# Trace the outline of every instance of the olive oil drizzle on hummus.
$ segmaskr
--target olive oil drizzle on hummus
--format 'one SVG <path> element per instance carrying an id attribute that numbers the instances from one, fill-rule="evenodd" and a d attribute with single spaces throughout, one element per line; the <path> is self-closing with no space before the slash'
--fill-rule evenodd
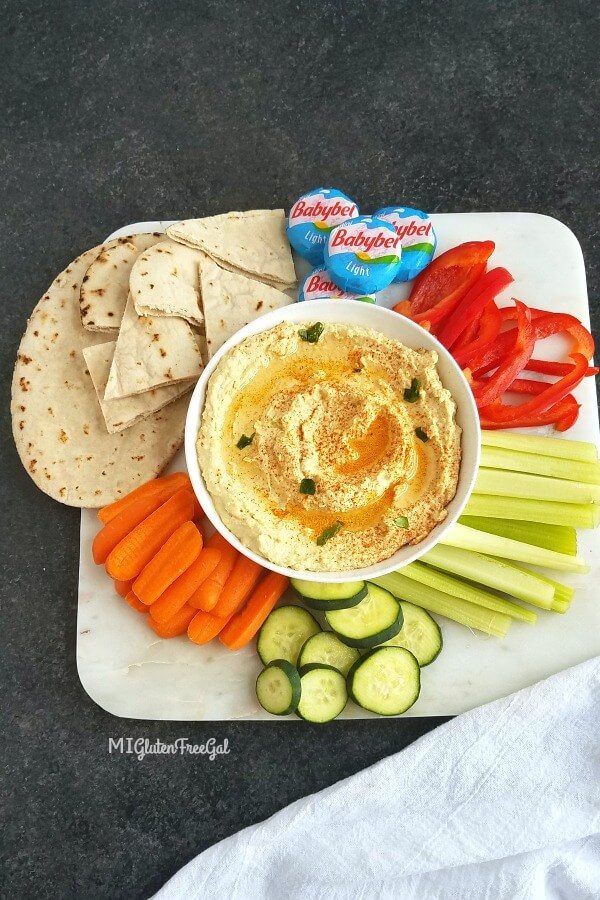
<path id="1" fill-rule="evenodd" d="M 258 374 L 233 400 L 227 415 L 226 429 L 229 434 L 251 431 L 271 397 L 286 390 L 297 392 L 325 382 L 331 384 L 348 378 L 357 371 L 356 363 L 345 350 L 338 356 L 331 356 L 331 347 L 323 354 L 315 344 L 299 349 L 288 357 L 270 361 L 268 368 Z M 401 495 L 406 494 L 407 504 L 422 492 L 427 481 L 428 452 L 421 442 L 415 440 L 409 451 L 410 463 L 403 479 L 389 486 L 381 496 L 373 495 L 365 505 L 349 510 L 321 509 L 313 502 L 313 495 L 306 494 L 305 506 L 300 503 L 288 504 L 283 508 L 265 498 L 273 514 L 280 519 L 293 519 L 317 537 L 335 520 L 343 521 L 344 530 L 359 532 L 375 526 L 386 517 Z M 375 466 L 388 452 L 391 439 L 391 429 L 388 415 L 383 409 L 371 423 L 363 435 L 348 441 L 349 454 L 335 465 L 340 474 L 351 476 Z M 242 468 L 246 475 L 256 466 L 251 456 L 240 459 L 231 457 L 231 465 Z M 380 373 L 360 368 L 361 373 L 378 378 Z"/>

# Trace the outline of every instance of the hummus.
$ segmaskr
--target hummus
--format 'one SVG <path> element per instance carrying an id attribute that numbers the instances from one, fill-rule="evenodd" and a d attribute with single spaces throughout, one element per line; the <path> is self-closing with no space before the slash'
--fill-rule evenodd
<path id="1" fill-rule="evenodd" d="M 210 379 L 197 444 L 199 464 L 209 493 L 224 524 L 250 549 L 277 564 L 299 570 L 340 571 L 371 565 L 386 559 L 404 545 L 421 541 L 446 515 L 446 507 L 456 492 L 460 458 L 460 429 L 455 422 L 455 402 L 438 377 L 436 352 L 411 349 L 369 328 L 327 323 L 316 343 L 301 339 L 302 324 L 284 323 L 241 342 L 220 361 Z"/>

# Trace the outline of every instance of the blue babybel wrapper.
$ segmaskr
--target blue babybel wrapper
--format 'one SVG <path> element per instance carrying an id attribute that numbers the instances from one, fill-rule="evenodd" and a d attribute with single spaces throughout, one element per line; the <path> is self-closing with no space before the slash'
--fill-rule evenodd
<path id="1" fill-rule="evenodd" d="M 324 250 L 330 231 L 340 223 L 359 214 L 358 205 L 339 189 L 319 187 L 299 197 L 290 209 L 286 231 L 289 242 L 295 251 L 314 265 L 322 264 Z"/>
<path id="2" fill-rule="evenodd" d="M 392 224 L 401 240 L 402 248 L 401 264 L 397 274 L 394 279 L 395 282 L 403 282 L 412 280 L 431 262 L 437 245 L 437 238 L 429 214 L 414 208 L 396 206 L 382 208 L 375 213 L 376 216 Z"/>
<path id="3" fill-rule="evenodd" d="M 322 299 L 347 300 L 359 300 L 364 302 L 375 303 L 375 297 L 371 295 L 360 295 L 349 292 L 343 290 L 331 280 L 328 270 L 325 267 L 321 266 L 313 269 L 305 278 L 301 284 L 299 289 L 298 298 L 299 302 L 307 300 Z"/>
<path id="4" fill-rule="evenodd" d="M 362 295 L 375 293 L 387 287 L 395 279 L 401 264 L 402 247 L 393 225 L 383 219 L 373 216 L 359 216 L 336 226 L 331 232 L 325 249 L 324 260 L 332 280 L 343 290 Z"/>

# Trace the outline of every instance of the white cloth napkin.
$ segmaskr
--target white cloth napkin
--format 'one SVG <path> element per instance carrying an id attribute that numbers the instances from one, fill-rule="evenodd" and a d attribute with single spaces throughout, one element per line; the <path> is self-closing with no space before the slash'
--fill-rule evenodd
<path id="1" fill-rule="evenodd" d="M 600 658 L 568 670 L 520 692 L 457 717 L 395 755 L 327 789 L 296 802 L 264 822 L 248 828 L 201 853 L 170 880 L 156 896 L 160 900 L 286 898 L 307 900 L 378 897 L 423 900 L 509 900 L 575 900 L 600 897 Z"/>

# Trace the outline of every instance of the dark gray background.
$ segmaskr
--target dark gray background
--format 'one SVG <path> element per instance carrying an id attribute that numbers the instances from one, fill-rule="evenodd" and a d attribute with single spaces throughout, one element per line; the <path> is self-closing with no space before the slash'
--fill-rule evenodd
<path id="1" fill-rule="evenodd" d="M 1 307 L 2 451 L 2 591 L 3 823 L 1 895 L 17 897 L 146 897 L 195 853 L 299 797 L 323 787 L 405 746 L 442 720 L 405 720 L 338 723 L 319 729 L 296 723 L 216 724 L 147 724 L 114 719 L 93 704 L 79 685 L 74 660 L 79 514 L 39 494 L 20 466 L 12 442 L 8 417 L 10 372 L 27 315 L 50 281 L 72 258 L 117 227 L 136 220 L 211 214 L 232 209 L 288 205 L 297 194 L 320 183 L 345 188 L 367 210 L 398 201 L 437 211 L 524 210 L 548 213 L 566 222 L 581 240 L 587 263 L 594 322 L 598 325 L 598 223 L 594 214 L 598 139 L 597 2 L 527 0 L 451 2 L 200 2 L 44 2 L 8 0 L 3 6 L 0 64 L 4 108 L 0 116 L 3 200 Z M 108 736 L 229 738 L 231 753 L 213 764 L 201 758 L 135 758 L 108 754 Z"/>

